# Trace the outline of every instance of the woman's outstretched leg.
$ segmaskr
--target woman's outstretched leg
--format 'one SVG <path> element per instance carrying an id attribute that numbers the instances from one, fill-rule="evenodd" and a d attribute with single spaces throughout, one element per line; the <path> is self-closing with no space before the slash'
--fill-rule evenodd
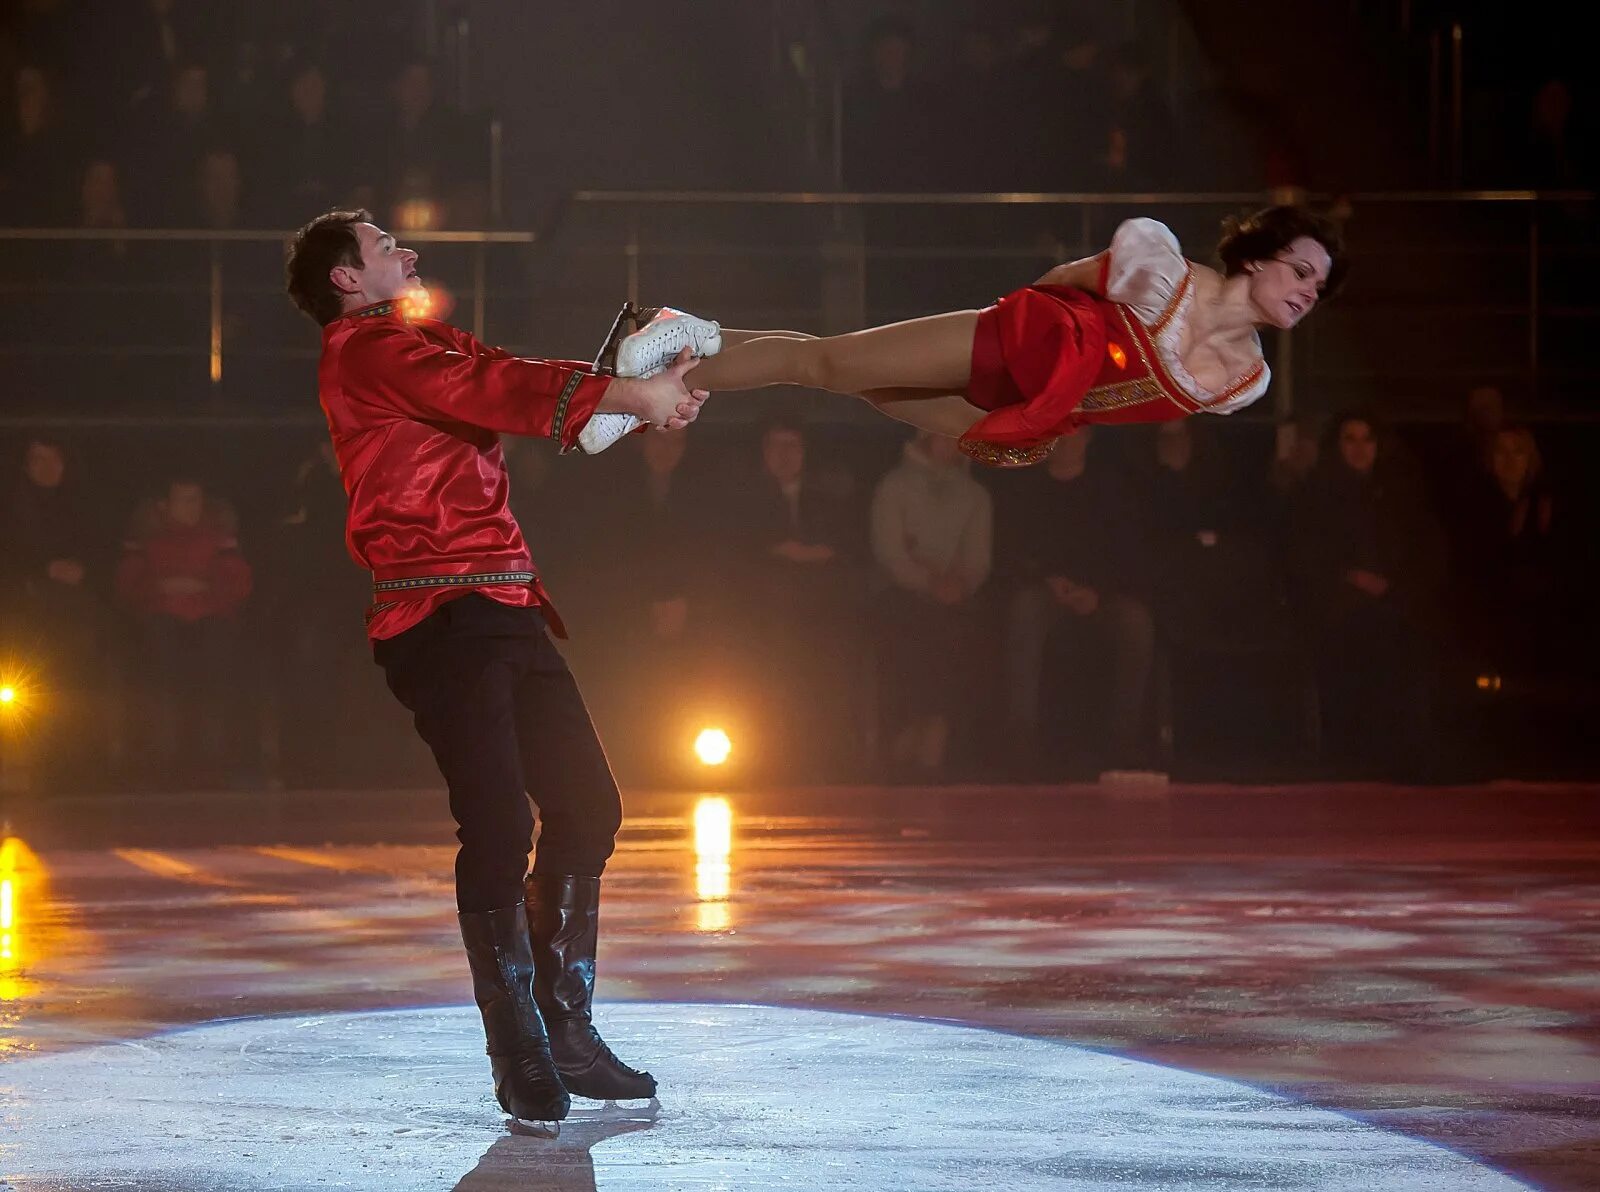
<path id="1" fill-rule="evenodd" d="M 758 388 L 778 384 L 794 384 L 851 395 L 879 389 L 923 389 L 948 394 L 964 392 L 970 380 L 972 346 L 978 312 L 970 310 L 926 317 L 831 337 L 804 339 L 785 332 L 728 341 L 725 331 L 723 351 L 702 361 L 684 377 L 691 388 L 718 390 Z"/>
<path id="2" fill-rule="evenodd" d="M 859 396 L 870 403 L 882 413 L 919 429 L 954 438 L 960 438 L 984 415 L 984 411 L 959 394 L 942 394 L 935 390 L 909 389 L 878 389 L 863 392 Z"/>

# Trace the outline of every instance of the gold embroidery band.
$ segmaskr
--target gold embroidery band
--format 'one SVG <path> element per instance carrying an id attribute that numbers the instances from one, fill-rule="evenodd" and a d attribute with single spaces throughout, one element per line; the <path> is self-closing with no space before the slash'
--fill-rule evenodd
<path id="1" fill-rule="evenodd" d="M 374 582 L 374 592 L 378 594 L 392 592 L 441 587 L 531 583 L 538 577 L 532 570 L 453 575 L 422 576 Z"/>
<path id="2" fill-rule="evenodd" d="M 553 418 L 551 438 L 558 443 L 562 442 L 563 432 L 569 404 L 573 395 L 586 374 L 574 371 L 569 378 L 560 394 Z"/>

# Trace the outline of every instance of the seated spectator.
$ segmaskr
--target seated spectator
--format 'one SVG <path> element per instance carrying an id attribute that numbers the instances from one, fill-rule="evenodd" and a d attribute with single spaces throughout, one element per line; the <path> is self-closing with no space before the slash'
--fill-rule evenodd
<path id="1" fill-rule="evenodd" d="M 192 222 L 193 227 L 222 230 L 238 228 L 244 223 L 243 180 L 237 155 L 227 148 L 213 147 L 202 154 L 196 174 Z"/>
<path id="2" fill-rule="evenodd" d="M 935 176 L 934 131 L 927 116 L 933 96 L 917 75 L 917 46 L 912 26 L 899 18 L 887 17 L 875 21 L 866 33 L 865 70 L 848 88 L 844 99 L 843 168 L 847 187 L 868 191 L 899 191 L 925 188 Z"/>
<path id="3" fill-rule="evenodd" d="M 1453 514 L 1461 582 L 1455 590 L 1465 600 L 1469 646 L 1493 671 L 1517 674 L 1566 672 L 1572 662 L 1576 607 L 1571 561 L 1576 544 L 1566 501 L 1548 481 L 1534 434 L 1524 426 L 1505 426 L 1493 435 L 1489 455 L 1490 473 Z"/>
<path id="4" fill-rule="evenodd" d="M 296 468 L 285 513 L 278 521 L 271 566 L 265 573 L 269 610 L 255 614 L 274 628 L 278 706 L 283 776 L 290 784 L 315 785 L 339 780 L 353 759 L 350 738 L 361 736 L 344 725 L 339 710 L 358 704 L 371 672 L 371 657 L 358 627 L 372 598 L 370 575 L 352 563 L 345 541 L 346 499 L 330 440 L 323 434 Z"/>
<path id="5" fill-rule="evenodd" d="M 227 140 L 211 99 L 207 67 L 198 63 L 184 63 L 173 70 L 164 102 L 151 104 L 141 111 L 132 130 L 132 150 L 127 160 L 135 164 L 136 206 L 142 218 L 169 225 L 181 224 L 192 218 L 194 205 L 186 200 L 205 154 Z"/>
<path id="6" fill-rule="evenodd" d="M 104 561 L 96 547 L 77 485 L 69 481 L 65 450 L 57 440 L 36 435 L 27 442 L 20 476 L 6 501 L 0 535 L 0 638 L 10 659 L 35 676 L 49 699 L 52 714 L 39 723 L 48 731 L 44 740 L 30 740 L 47 786 L 82 778 L 81 766 L 96 756 L 91 743 L 104 739 L 103 710 L 98 700 L 105 669 L 100 664 L 101 607 L 94 583 Z"/>
<path id="7" fill-rule="evenodd" d="M 1296 504 L 1292 544 L 1301 606 L 1317 646 L 1326 745 L 1335 763 L 1372 777 L 1414 777 L 1431 765 L 1436 694 L 1430 677 L 1438 668 L 1438 644 L 1432 632 L 1438 620 L 1445 557 L 1443 536 L 1421 490 L 1371 415 L 1347 414 L 1332 425 L 1323 460 Z"/>
<path id="8" fill-rule="evenodd" d="M 401 67 L 390 88 L 390 109 L 378 132 L 379 161 L 361 171 L 378 179 L 380 205 L 397 228 L 417 230 L 455 226 L 472 226 L 486 211 L 487 143 L 474 132 L 469 134 L 467 121 L 438 101 L 431 64 L 415 59 Z"/>
<path id="9" fill-rule="evenodd" d="M 944 769 L 953 726 L 974 719 L 976 687 L 981 678 L 984 623 L 975 601 L 990 576 L 993 558 L 993 513 L 990 493 L 969 474 L 969 463 L 953 439 L 923 432 L 906 446 L 902 462 L 879 481 L 871 507 L 871 546 L 886 591 L 877 602 L 881 614 L 880 663 L 890 761 L 899 769 L 933 777 Z"/>
<path id="10" fill-rule="evenodd" d="M 605 494 L 589 503 L 584 535 L 592 554 L 585 583 L 593 599 L 573 602 L 575 639 L 580 645 L 597 640 L 606 653 L 600 665 L 612 682 L 603 686 L 633 729 L 617 743 L 623 761 L 649 766 L 653 775 L 682 747 L 683 726 L 670 717 L 679 711 L 686 691 L 704 691 L 708 670 L 715 665 L 723 607 L 715 601 L 720 576 L 706 560 L 712 539 L 706 527 L 707 510 L 715 507 L 712 499 L 700 491 L 691 472 L 690 437 L 683 432 L 650 432 L 632 438 L 621 461 L 627 469 L 613 479 Z"/>
<path id="11" fill-rule="evenodd" d="M 861 661 L 866 646 L 858 631 L 864 603 L 861 518 L 848 504 L 849 476 L 808 471 L 805 428 L 797 418 L 779 417 L 768 420 L 762 435 L 760 470 L 737 514 L 738 572 L 741 587 L 740 644 L 747 666 L 752 664 L 768 725 L 783 725 L 784 732 L 769 734 L 764 756 L 782 774 L 813 778 L 847 756 L 852 742 L 862 736 L 868 712 L 855 698 L 865 687 Z"/>
<path id="12" fill-rule="evenodd" d="M 51 78 L 39 66 L 23 65 L 15 72 L 4 118 L 0 123 L 0 223 L 12 226 L 34 227 L 60 225 L 69 209 L 78 152 L 75 134 Z"/>
<path id="13" fill-rule="evenodd" d="M 1258 643 L 1269 619 L 1281 630 L 1283 621 L 1269 614 L 1286 610 L 1261 607 L 1263 601 L 1280 602 L 1283 586 L 1270 577 L 1272 567 L 1262 542 L 1247 529 L 1245 511 L 1235 508 L 1228 494 L 1238 487 L 1229 483 L 1215 439 L 1205 428 L 1187 419 L 1160 424 L 1154 431 L 1154 456 L 1142 479 L 1142 519 L 1150 536 L 1152 599 L 1161 628 L 1168 640 L 1211 648 Z M 1254 615 L 1245 618 L 1238 613 L 1242 599 L 1254 604 Z"/>
<path id="14" fill-rule="evenodd" d="M 1496 435 L 1508 422 L 1505 398 L 1498 387 L 1484 385 L 1472 388 L 1462 401 L 1459 422 L 1437 441 L 1430 463 L 1430 472 L 1434 479 L 1435 499 L 1440 508 L 1453 509 L 1475 500 L 1492 478 L 1491 456 Z"/>
<path id="15" fill-rule="evenodd" d="M 1150 51 L 1140 44 L 1132 43 L 1116 47 L 1109 55 L 1107 106 L 1102 151 L 1099 155 L 1100 183 L 1112 191 L 1142 190 L 1173 187 L 1180 177 L 1179 140 L 1170 110 L 1156 80 Z"/>
<path id="16" fill-rule="evenodd" d="M 116 577 L 117 591 L 136 621 L 143 680 L 152 688 L 157 715 L 151 736 L 157 763 L 168 776 L 180 780 L 216 780 L 225 767 L 229 711 L 236 689 L 241 658 L 238 615 L 252 588 L 252 570 L 239 553 L 236 517 L 227 503 L 208 497 L 203 484 L 191 479 L 173 479 L 164 498 L 141 506 L 135 513 Z"/>
<path id="17" fill-rule="evenodd" d="M 326 75 L 319 63 L 302 63 L 290 77 L 288 103 L 277 114 L 251 171 L 253 177 L 260 179 L 270 202 L 270 218 L 287 224 L 304 217 L 303 212 L 328 210 L 346 199 L 354 181 L 348 174 L 349 145 L 328 107 Z"/>
<path id="18" fill-rule="evenodd" d="M 1001 549 L 1002 566 L 1014 585 L 1010 600 L 1005 658 L 1011 744 L 1017 761 L 1026 767 L 1057 762 L 1063 754 L 1094 769 L 1136 766 L 1148 755 L 1149 692 L 1155 632 L 1148 597 L 1150 559 L 1134 493 L 1117 470 L 1098 459 L 1091 427 L 1059 440 L 1044 468 L 1018 475 L 1005 491 Z M 1067 695 L 1065 713 L 1045 719 L 1046 676 L 1056 680 L 1048 686 Z"/>

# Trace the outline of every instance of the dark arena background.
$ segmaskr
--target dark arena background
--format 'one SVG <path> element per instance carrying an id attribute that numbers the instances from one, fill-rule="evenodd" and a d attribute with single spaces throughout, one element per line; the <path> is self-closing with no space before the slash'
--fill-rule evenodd
<path id="1" fill-rule="evenodd" d="M 1600 208 L 1600 130 L 1592 17 L 1550 5 L 1401 0 L 547 3 L 542 0 L 6 0 L 0 14 L 0 1082 L 0 1190 L 537 1189 L 1431 1189 L 1600 1188 Z M 1226 217 L 1290 201 L 1330 216 L 1348 246 L 1349 282 L 1299 328 L 1262 333 L 1271 389 L 1235 415 L 1083 429 L 1030 469 L 991 469 L 926 444 L 861 400 L 795 387 L 713 394 L 692 428 L 630 436 L 600 456 L 503 435 L 511 498 L 624 798 L 626 817 L 607 871 L 594 1023 L 662 1086 L 650 1103 L 576 1098 L 557 1138 L 509 1127 L 496 1101 L 453 900 L 454 823 L 441 772 L 375 665 L 363 622 L 373 583 L 345 546 L 346 497 L 318 398 L 319 333 L 283 293 L 292 230 L 330 208 L 364 207 L 419 258 L 434 315 L 522 356 L 592 361 L 623 301 L 683 309 L 733 327 L 835 333 L 991 303 L 1059 264 L 1101 252 L 1124 219 L 1157 218 L 1205 265 Z M 956 545 L 963 583 L 915 563 L 920 535 Z"/>

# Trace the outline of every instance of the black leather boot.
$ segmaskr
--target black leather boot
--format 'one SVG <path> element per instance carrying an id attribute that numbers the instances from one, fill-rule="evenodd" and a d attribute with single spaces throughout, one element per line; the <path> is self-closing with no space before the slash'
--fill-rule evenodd
<path id="1" fill-rule="evenodd" d="M 571 1100 L 558 1074 L 545 1027 L 533 995 L 534 968 L 524 905 L 484 912 L 458 915 L 473 980 L 474 996 L 483 1020 L 496 1095 L 501 1107 L 524 1129 L 553 1136 L 560 1130 L 553 1124 L 567 1117 Z"/>
<path id="2" fill-rule="evenodd" d="M 655 1079 L 620 1062 L 591 1023 L 598 922 L 599 878 L 568 875 L 532 875 L 526 881 L 526 903 L 535 968 L 534 994 L 549 1030 L 551 1050 L 565 1087 L 573 1094 L 600 1100 L 642 1099 L 656 1096 Z"/>

